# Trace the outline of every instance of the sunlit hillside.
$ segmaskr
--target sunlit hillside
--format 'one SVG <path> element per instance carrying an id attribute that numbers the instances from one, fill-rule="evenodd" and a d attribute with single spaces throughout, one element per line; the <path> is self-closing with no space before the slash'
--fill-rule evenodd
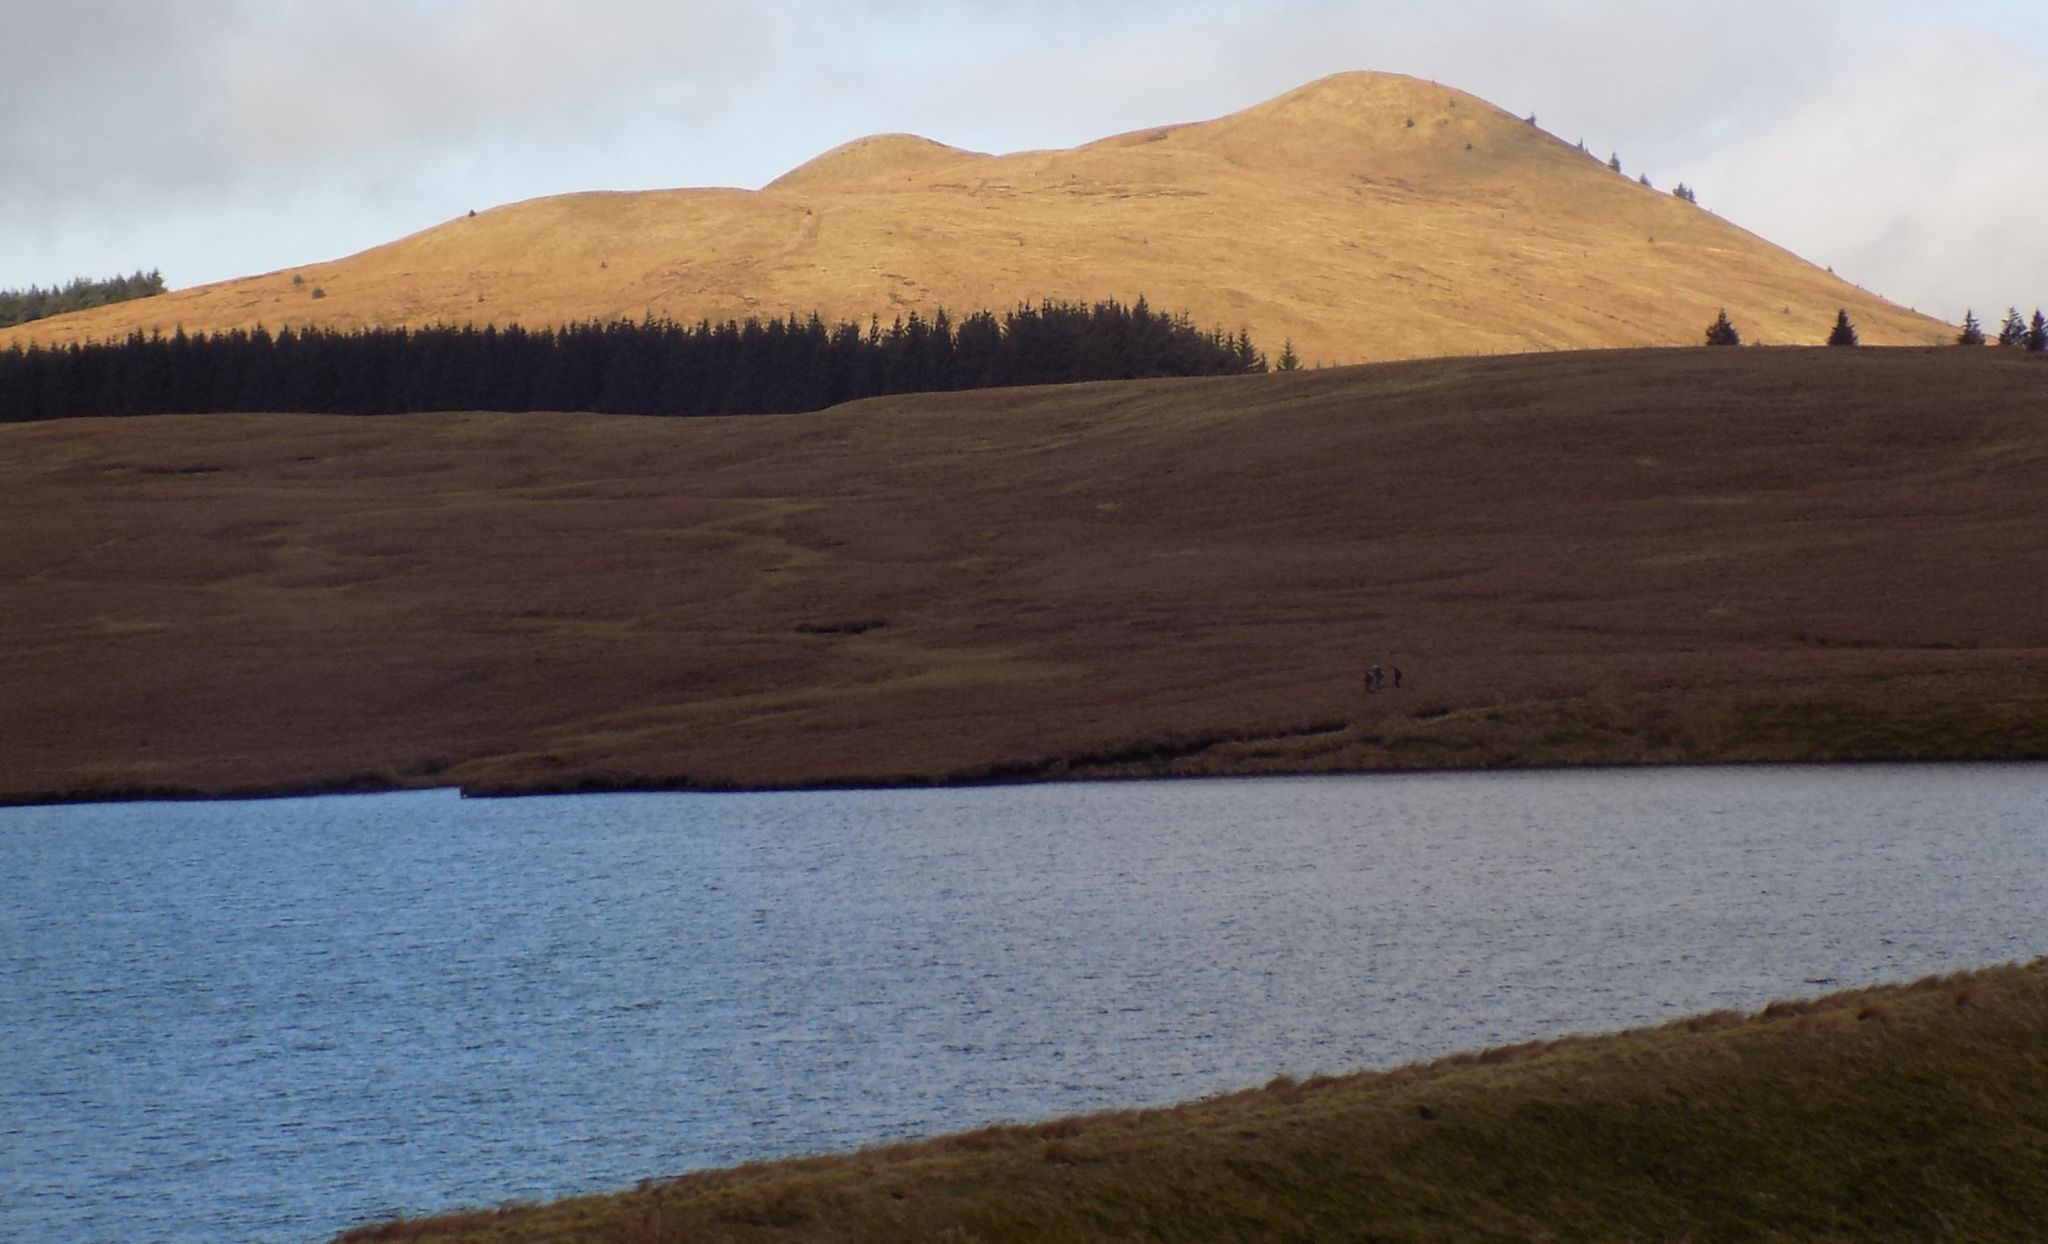
<path id="1" fill-rule="evenodd" d="M 1306 363 L 1695 342 L 1722 306 L 1752 342 L 1818 343 L 1845 306 L 1870 344 L 1934 343 L 1947 327 L 1886 302 L 1657 187 L 1467 93 L 1406 77 L 1356 72 L 1327 78 L 1223 119 L 1123 134 L 1073 149 L 987 156 L 900 134 L 859 139 L 818 157 L 759 191 L 704 189 L 563 195 L 480 211 L 361 254 L 44 321 L 0 333 L 0 342 L 89 340 L 141 331 L 322 324 L 343 326 L 665 317 L 684 321 L 820 313 L 846 319 L 1005 307 L 1020 301 L 1147 297 L 1156 308 L 1188 312 L 1202 327 L 1247 328 L 1272 355 L 1290 338 Z"/>

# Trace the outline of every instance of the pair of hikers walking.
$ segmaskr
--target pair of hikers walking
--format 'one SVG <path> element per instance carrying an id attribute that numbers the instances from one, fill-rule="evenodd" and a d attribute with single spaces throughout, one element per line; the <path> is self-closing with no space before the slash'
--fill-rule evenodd
<path id="1" fill-rule="evenodd" d="M 1387 671 L 1375 663 L 1368 671 L 1365 677 L 1365 687 L 1369 694 L 1377 693 L 1385 687 Z M 1400 689 L 1403 684 L 1403 674 L 1400 667 L 1396 666 L 1391 670 L 1394 689 Z"/>

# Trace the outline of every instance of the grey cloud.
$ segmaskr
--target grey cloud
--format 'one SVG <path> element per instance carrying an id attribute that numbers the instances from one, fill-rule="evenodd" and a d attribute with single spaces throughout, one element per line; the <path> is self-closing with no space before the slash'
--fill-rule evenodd
<path id="1" fill-rule="evenodd" d="M 2028 222 L 2031 206 L 2048 199 L 2048 131 L 2013 120 L 2048 113 L 2048 72 L 1983 32 L 1956 31 L 1915 40 L 1837 76 L 1803 107 L 1783 114 L 1706 164 L 1707 201 L 1812 261 L 1826 265 L 1892 299 L 1955 321 L 1968 308 L 2048 297 L 2048 248 Z"/>
<path id="2" fill-rule="evenodd" d="M 227 0 L 169 5 L 150 0 L 59 0 L 9 5 L 0 68 L 15 103 L 0 142 L 0 213 L 25 216 L 57 186 L 68 195 L 205 193 L 359 161 L 403 159 L 501 129 L 547 125 L 684 71 L 733 82 L 778 24 L 739 18 L 733 6 L 625 0 L 587 7 L 528 0 L 323 5 Z"/>

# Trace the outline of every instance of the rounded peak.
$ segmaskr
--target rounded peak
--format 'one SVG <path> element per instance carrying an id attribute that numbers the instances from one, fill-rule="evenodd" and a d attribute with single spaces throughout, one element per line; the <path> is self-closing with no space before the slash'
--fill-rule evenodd
<path id="1" fill-rule="evenodd" d="M 1541 145 L 1539 133 L 1488 101 L 1441 83 L 1395 73 L 1351 71 L 1331 75 L 1229 115 L 1185 129 L 1176 139 L 1187 146 L 1222 155 L 1242 165 L 1404 176 L 1468 178 L 1482 174 L 1488 160 Z"/>
<path id="2" fill-rule="evenodd" d="M 1464 108 L 1474 119 L 1482 114 L 1506 115 L 1487 101 L 1442 84 L 1401 74 L 1372 71 L 1349 71 L 1326 76 L 1249 108 L 1234 116 L 1248 120 L 1282 119 L 1295 124 L 1312 121 L 1328 124 L 1367 123 L 1390 119 L 1402 123 L 1419 116 L 1434 116 Z"/>
<path id="3" fill-rule="evenodd" d="M 1397 95 L 1419 96 L 1448 89 L 1435 82 L 1396 72 L 1369 70 L 1350 70 L 1333 73 L 1294 88 L 1267 102 L 1316 97 L 1359 97 L 1382 98 Z"/>
<path id="4" fill-rule="evenodd" d="M 890 133 L 862 137 L 831 149 L 767 184 L 765 190 L 830 188 L 909 177 L 930 168 L 963 159 L 978 159 L 987 157 L 912 134 Z"/>

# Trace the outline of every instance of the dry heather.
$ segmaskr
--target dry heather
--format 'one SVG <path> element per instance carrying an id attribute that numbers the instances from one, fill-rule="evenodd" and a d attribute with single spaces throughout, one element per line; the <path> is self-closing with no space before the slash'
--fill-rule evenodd
<path id="1" fill-rule="evenodd" d="M 472 789 L 786 785 L 1163 773 L 1239 773 L 1548 763 L 2048 755 L 2048 551 L 2038 539 L 2048 460 L 2042 360 L 1996 351 L 1700 350 L 1390 364 L 1315 373 L 934 395 L 794 416 L 675 420 L 560 415 L 202 416 L 0 426 L 0 715 L 0 800 L 461 783 Z M 1404 668 L 1406 686 L 1367 695 L 1359 674 L 1372 661 Z"/>
<path id="2" fill-rule="evenodd" d="M 2039 962 L 1771 1007 L 1753 1018 L 1711 1014 L 1657 1029 L 1499 1050 L 1388 1072 L 1290 1082 L 1182 1107 L 996 1128 L 912 1145 L 691 1175 L 611 1196 L 362 1228 L 341 1239 L 442 1244 L 706 1241 L 1207 1241 L 1211 1240 L 1422 1241 L 1891 1241 L 2035 1239 L 2048 1215 L 2048 968 Z"/>
<path id="3" fill-rule="evenodd" d="M 1948 337 L 1946 326 L 1887 303 L 1692 205 L 1613 173 L 1600 160 L 1467 93 L 1401 76 L 1358 73 L 1334 76 L 1223 119 L 1119 135 L 1071 150 L 986 156 L 899 134 L 862 139 L 822 156 L 757 192 L 715 189 L 565 195 L 478 212 L 355 256 L 187 290 L 0 332 L 0 343 L 117 337 L 132 331 L 324 324 L 342 327 L 657 317 L 686 321 L 823 312 L 829 319 L 1007 308 L 1022 300 L 1148 297 L 1157 309 L 1189 312 L 1201 327 L 1247 328 L 1274 357 L 1290 337 L 1308 363 L 1696 342 L 1722 306 L 1752 342 L 1817 344 L 1846 307 L 1869 344 L 1932 344 Z"/>

